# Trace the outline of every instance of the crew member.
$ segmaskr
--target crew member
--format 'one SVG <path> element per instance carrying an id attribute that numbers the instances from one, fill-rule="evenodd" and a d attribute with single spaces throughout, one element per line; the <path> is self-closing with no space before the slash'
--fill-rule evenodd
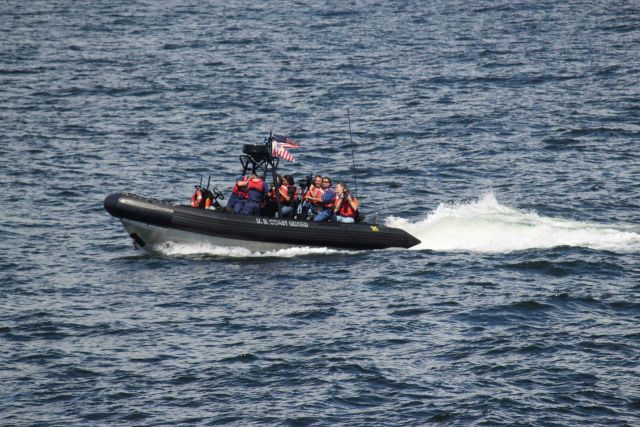
<path id="1" fill-rule="evenodd" d="M 315 215 L 321 210 L 322 206 L 322 199 L 324 192 L 322 188 L 322 176 L 316 175 L 313 182 L 304 196 L 304 201 L 302 205 L 303 212 L 308 212 L 309 210 Z"/>
<path id="2" fill-rule="evenodd" d="M 245 200 L 248 196 L 246 184 L 248 180 L 248 176 L 242 176 L 235 184 L 230 195 L 226 205 L 224 211 L 229 213 L 234 212 L 236 205 L 241 201 Z"/>
<path id="3" fill-rule="evenodd" d="M 282 213 L 282 218 L 289 218 L 294 210 L 294 207 L 297 195 L 297 188 L 295 185 L 295 181 L 293 175 L 285 175 L 282 179 L 280 183 L 278 192 L 279 196 L 280 205 Z M 275 203 L 275 190 L 272 190 L 271 194 Z"/>
<path id="4" fill-rule="evenodd" d="M 335 214 L 334 220 L 338 222 L 349 223 L 354 223 L 358 215 L 358 210 L 359 204 L 357 198 L 351 194 L 345 183 L 341 182 L 336 185 L 336 201 L 333 209 Z"/>
<path id="5" fill-rule="evenodd" d="M 275 184 L 272 184 L 269 191 L 263 207 L 261 210 L 261 216 L 274 217 L 277 211 L 277 208 L 275 194 Z M 275 175 L 274 180 L 281 186 L 283 182 L 283 177 L 280 175 Z"/>
<path id="6" fill-rule="evenodd" d="M 247 198 L 242 200 L 235 205 L 234 212 L 238 214 L 258 216 L 260 209 L 260 205 L 265 193 L 265 187 L 263 179 L 252 173 L 247 180 L 242 182 L 238 181 L 239 187 L 246 186 Z"/>
<path id="7" fill-rule="evenodd" d="M 321 211 L 314 217 L 314 221 L 318 222 L 331 220 L 334 214 L 333 209 L 335 202 L 336 193 L 332 187 L 331 179 L 327 176 L 322 178 L 322 187 L 323 193 L 321 205 Z"/>

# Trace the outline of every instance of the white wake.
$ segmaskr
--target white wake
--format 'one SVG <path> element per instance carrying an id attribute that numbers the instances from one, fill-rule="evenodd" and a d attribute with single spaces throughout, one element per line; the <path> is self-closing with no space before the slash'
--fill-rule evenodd
<path id="1" fill-rule="evenodd" d="M 202 255 L 217 257 L 236 258 L 268 258 L 272 257 L 279 258 L 290 258 L 309 255 L 345 254 L 354 253 L 353 251 L 337 250 L 321 247 L 317 248 L 307 247 L 295 247 L 277 250 L 263 251 L 252 251 L 248 249 L 239 247 L 229 247 L 217 246 L 206 243 L 179 243 L 169 242 L 152 248 L 156 251 L 166 256 L 179 256 Z"/>
<path id="2" fill-rule="evenodd" d="M 467 251 L 489 253 L 499 253 L 538 248 L 551 248 L 561 246 L 571 246 L 618 252 L 640 252 L 640 235 L 637 227 L 618 225 L 609 225 L 556 218 L 544 217 L 532 212 L 527 212 L 501 205 L 492 193 L 487 192 L 476 202 L 440 205 L 424 219 L 413 223 L 401 218 L 393 217 L 386 220 L 387 225 L 403 229 L 421 240 L 421 244 L 413 248 L 419 250 L 427 249 L 439 251 Z"/>

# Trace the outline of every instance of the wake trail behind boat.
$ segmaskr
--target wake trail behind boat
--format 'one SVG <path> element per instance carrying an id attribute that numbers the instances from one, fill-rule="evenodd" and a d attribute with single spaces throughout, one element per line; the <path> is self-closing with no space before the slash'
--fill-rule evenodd
<path id="1" fill-rule="evenodd" d="M 637 232 L 638 228 L 621 225 L 607 225 L 540 216 L 534 212 L 527 212 L 501 205 L 490 191 L 482 195 L 478 201 L 470 203 L 441 204 L 424 219 L 413 223 L 401 218 L 393 217 L 387 219 L 387 225 L 403 229 L 421 240 L 421 244 L 410 249 L 415 250 L 456 251 L 466 251 L 486 253 L 502 253 L 521 250 L 551 248 L 561 246 L 585 247 L 597 250 L 606 250 L 616 252 L 640 252 L 640 236 Z"/>
<path id="2" fill-rule="evenodd" d="M 336 250 L 323 247 L 314 248 L 310 247 L 295 247 L 283 249 L 267 251 L 252 251 L 248 249 L 239 247 L 233 247 L 217 246 L 206 243 L 180 243 L 168 242 L 161 245 L 154 247 L 154 250 L 165 256 L 181 256 L 200 255 L 231 258 L 291 258 L 300 256 L 313 255 L 347 254 L 356 252 L 344 250 Z"/>

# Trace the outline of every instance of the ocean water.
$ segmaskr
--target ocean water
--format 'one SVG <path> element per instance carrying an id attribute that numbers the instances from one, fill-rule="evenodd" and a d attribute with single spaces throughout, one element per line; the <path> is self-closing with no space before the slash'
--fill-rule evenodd
<path id="1" fill-rule="evenodd" d="M 386 2 L 127 2 L 9 1 L 0 2 L 0 422 L 6 425 L 611 425 L 640 425 L 640 158 L 640 7 L 637 2 L 572 1 Z M 417 248 L 362 252 L 303 247 L 264 253 L 202 245 L 167 245 L 152 254 L 135 250 L 120 223 L 103 211 L 106 195 L 121 190 L 186 204 L 201 175 L 226 193 L 238 171 L 242 143 L 260 143 L 270 130 L 293 137 L 303 146 L 282 169 L 297 176 L 318 172 L 354 184 L 347 111 L 351 116 L 359 198 L 365 211 L 422 239 Z"/>

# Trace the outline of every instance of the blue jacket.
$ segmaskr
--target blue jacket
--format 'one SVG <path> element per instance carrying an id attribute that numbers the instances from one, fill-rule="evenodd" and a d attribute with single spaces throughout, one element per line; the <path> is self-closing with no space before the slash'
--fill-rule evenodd
<path id="1" fill-rule="evenodd" d="M 332 209 L 333 206 L 335 201 L 335 191 L 330 187 L 326 189 L 322 198 L 322 205 L 324 209 L 328 209 L 328 210 Z"/>

